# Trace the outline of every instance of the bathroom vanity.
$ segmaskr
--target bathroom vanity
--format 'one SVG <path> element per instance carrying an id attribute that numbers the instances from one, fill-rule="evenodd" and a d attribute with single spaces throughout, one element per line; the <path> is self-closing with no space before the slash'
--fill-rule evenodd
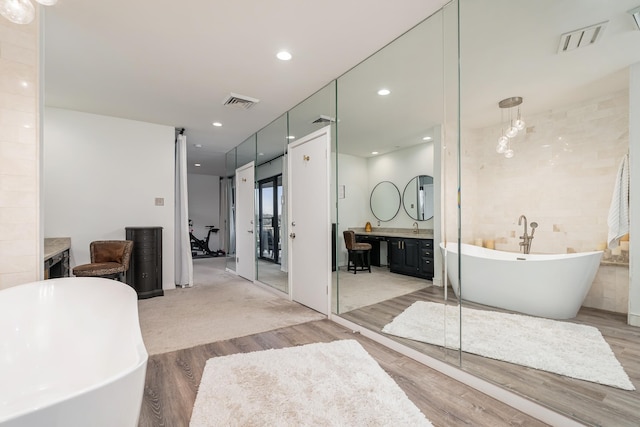
<path id="1" fill-rule="evenodd" d="M 69 266 L 69 252 L 71 244 L 71 238 L 44 238 L 44 279 L 67 277 L 70 275 Z"/>
<path id="2" fill-rule="evenodd" d="M 362 229 L 353 229 L 356 234 L 356 241 L 371 244 L 371 266 L 378 266 L 387 265 L 391 272 L 432 280 L 434 274 L 433 235 L 431 230 L 421 230 L 418 234 L 406 229 L 380 229 L 370 232 L 366 232 Z"/>

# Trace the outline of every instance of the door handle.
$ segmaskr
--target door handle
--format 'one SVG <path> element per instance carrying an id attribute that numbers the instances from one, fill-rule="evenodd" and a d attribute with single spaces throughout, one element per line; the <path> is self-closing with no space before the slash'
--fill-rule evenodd
<path id="1" fill-rule="evenodd" d="M 290 233 L 289 237 L 293 239 L 296 237 L 295 233 Z"/>
<path id="2" fill-rule="evenodd" d="M 248 230 L 249 233 L 253 234 L 254 231 L 252 230 Z"/>

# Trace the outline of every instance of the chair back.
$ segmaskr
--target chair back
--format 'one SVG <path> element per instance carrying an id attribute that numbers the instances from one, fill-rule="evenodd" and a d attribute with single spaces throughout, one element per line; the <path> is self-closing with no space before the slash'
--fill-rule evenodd
<path id="1" fill-rule="evenodd" d="M 92 263 L 96 263 L 115 262 L 123 265 L 126 272 L 128 270 L 133 246 L 133 241 L 127 240 L 106 240 L 104 241 L 94 241 L 90 243 L 90 254 Z"/>
<path id="2" fill-rule="evenodd" d="M 351 230 L 344 230 L 343 233 L 344 238 L 346 247 L 348 250 L 352 250 L 356 242 L 355 237 L 355 232 Z"/>

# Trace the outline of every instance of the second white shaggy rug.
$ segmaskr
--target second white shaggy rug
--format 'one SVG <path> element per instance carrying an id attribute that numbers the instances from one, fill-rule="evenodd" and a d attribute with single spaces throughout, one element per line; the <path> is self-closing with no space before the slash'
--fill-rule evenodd
<path id="1" fill-rule="evenodd" d="M 462 307 L 462 340 L 460 338 L 460 316 L 459 307 L 429 302 L 417 301 L 381 330 L 385 333 L 454 349 L 458 349 L 462 341 L 462 351 L 575 378 L 629 390 L 636 390 L 628 376 L 598 329 L 590 326 L 522 315 L 480 310 Z"/>
<path id="2" fill-rule="evenodd" d="M 329 343 L 319 343 L 281 349 L 260 351 L 213 358 L 207 361 L 197 395 L 190 423 L 190 427 L 220 426 L 431 426 L 430 423 L 393 380 L 364 349 L 356 340 L 342 340 Z"/>

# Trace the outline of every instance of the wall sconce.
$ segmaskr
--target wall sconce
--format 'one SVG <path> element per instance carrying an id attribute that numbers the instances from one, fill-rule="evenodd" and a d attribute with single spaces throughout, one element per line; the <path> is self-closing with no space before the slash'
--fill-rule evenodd
<path id="1" fill-rule="evenodd" d="M 497 153 L 502 154 L 507 158 L 512 158 L 515 152 L 511 149 L 510 142 L 512 138 L 516 137 L 519 132 L 525 129 L 526 124 L 522 118 L 519 105 L 523 102 L 523 97 L 510 97 L 500 101 L 498 105 L 502 109 L 501 120 L 501 124 L 502 128 L 501 135 L 498 139 L 498 144 L 496 148 Z M 508 109 L 508 124 L 505 132 L 505 118 L 504 109 Z M 517 106 L 517 112 L 513 111 Z"/>
<path id="2" fill-rule="evenodd" d="M 32 22 L 35 16 L 35 9 L 30 0 L 0 0 L 0 14 L 10 21 L 16 24 L 28 24 Z M 51 6 L 56 4 L 58 0 L 34 0 L 38 3 L 47 6 Z"/>

